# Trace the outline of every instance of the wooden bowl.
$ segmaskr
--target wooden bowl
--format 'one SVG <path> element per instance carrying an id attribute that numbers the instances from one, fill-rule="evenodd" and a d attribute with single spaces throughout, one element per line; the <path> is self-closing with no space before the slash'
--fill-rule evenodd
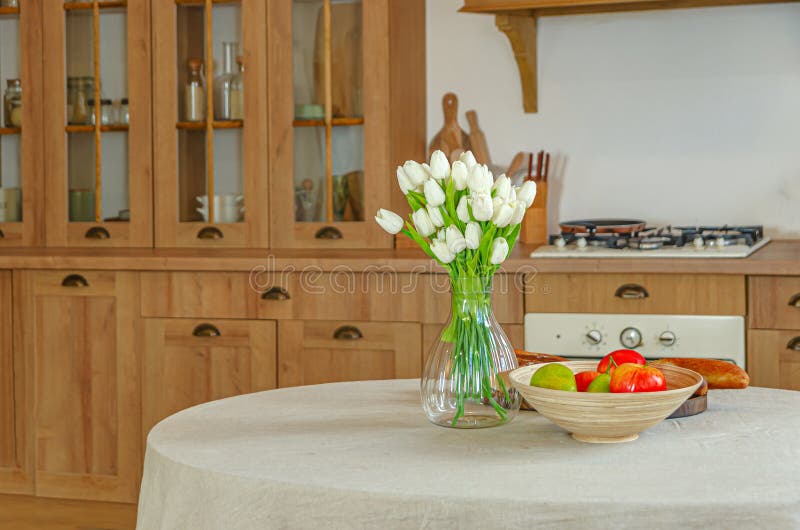
<path id="1" fill-rule="evenodd" d="M 576 440 L 595 443 L 611 443 L 632 441 L 638 438 L 638 433 L 664 420 L 692 395 L 702 382 L 702 376 L 694 371 L 669 365 L 658 366 L 667 379 L 667 391 L 639 393 L 603 393 L 569 392 L 529 386 L 532 374 L 546 364 L 537 364 L 519 368 L 509 373 L 512 383 L 529 403 L 542 415 L 571 433 Z M 568 367 L 575 373 L 596 368 L 596 361 L 574 361 L 558 363 Z"/>

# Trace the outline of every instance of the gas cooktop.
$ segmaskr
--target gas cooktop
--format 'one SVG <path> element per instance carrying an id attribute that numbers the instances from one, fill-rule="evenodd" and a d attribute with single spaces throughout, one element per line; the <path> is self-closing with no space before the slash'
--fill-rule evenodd
<path id="1" fill-rule="evenodd" d="M 629 225 L 623 230 L 616 224 L 609 230 L 602 220 L 561 223 L 562 233 L 549 236 L 549 245 L 540 247 L 531 253 L 531 257 L 544 258 L 553 257 L 616 258 L 648 257 L 662 258 L 745 258 L 768 243 L 771 239 L 763 236 L 763 226 L 687 226 L 645 227 L 643 222 L 639 225 Z"/>

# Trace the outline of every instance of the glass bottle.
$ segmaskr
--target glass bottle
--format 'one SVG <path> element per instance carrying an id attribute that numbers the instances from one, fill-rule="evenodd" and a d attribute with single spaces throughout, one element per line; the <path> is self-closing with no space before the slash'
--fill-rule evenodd
<path id="1" fill-rule="evenodd" d="M 230 96 L 230 120 L 243 120 L 244 94 L 243 75 L 244 69 L 243 62 L 243 58 L 240 54 L 236 59 L 238 70 L 232 77 L 231 81 Z"/>
<path id="2" fill-rule="evenodd" d="M 120 100 L 120 104 L 118 112 L 118 117 L 117 121 L 119 124 L 128 125 L 129 123 L 129 98 L 123 98 Z"/>
<path id="3" fill-rule="evenodd" d="M 238 42 L 223 42 L 223 69 L 221 74 L 214 79 L 214 117 L 218 120 L 231 120 L 231 86 L 233 78 L 236 72 L 234 69 L 236 54 L 238 47 Z"/>
<path id="4" fill-rule="evenodd" d="M 518 367 L 517 360 L 509 340 L 494 316 L 491 300 L 492 276 L 472 276 L 451 278 L 451 314 L 440 335 L 440 339 L 429 352 L 421 379 L 421 395 L 423 407 L 429 420 L 436 425 L 459 428 L 475 428 L 497 426 L 511 421 L 517 415 L 521 402 L 521 396 L 501 374 Z"/>
<path id="5" fill-rule="evenodd" d="M 114 122 L 112 117 L 113 111 L 112 101 L 109 99 L 101 99 L 100 102 L 101 107 L 100 110 L 100 122 L 101 126 L 110 125 Z M 90 118 L 90 124 L 94 125 L 96 121 L 95 114 L 95 99 L 88 99 L 88 106 Z"/>
<path id="6" fill-rule="evenodd" d="M 7 79 L 7 87 L 4 94 L 4 119 L 6 127 L 21 127 L 22 105 L 22 95 L 20 79 Z"/>
<path id="7" fill-rule="evenodd" d="M 191 59 L 188 61 L 189 75 L 185 89 L 184 100 L 184 120 L 192 122 L 205 121 L 205 85 L 202 73 L 203 62 L 198 59 Z"/>

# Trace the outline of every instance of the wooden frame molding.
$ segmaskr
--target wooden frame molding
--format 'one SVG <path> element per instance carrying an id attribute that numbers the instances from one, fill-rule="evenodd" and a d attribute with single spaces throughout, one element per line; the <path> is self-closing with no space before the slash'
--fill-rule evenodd
<path id="1" fill-rule="evenodd" d="M 495 18 L 495 23 L 498 29 L 506 35 L 511 45 L 519 69 L 523 100 L 523 105 L 525 113 L 536 113 L 538 108 L 537 49 L 537 17 L 533 15 L 498 14 Z"/>

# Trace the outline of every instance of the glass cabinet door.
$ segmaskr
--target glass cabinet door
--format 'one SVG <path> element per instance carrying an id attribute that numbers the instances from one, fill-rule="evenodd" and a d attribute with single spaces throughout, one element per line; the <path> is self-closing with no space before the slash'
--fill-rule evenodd
<path id="1" fill-rule="evenodd" d="M 149 0 L 45 0 L 44 22 L 45 62 L 45 126 L 47 157 L 46 178 L 47 188 L 47 245 L 52 246 L 152 246 L 152 202 L 150 72 L 150 4 Z"/>
<path id="2" fill-rule="evenodd" d="M 273 179 L 272 220 L 274 247 L 389 247 L 392 241 L 373 223 L 374 210 L 387 204 L 391 170 L 388 166 L 388 2 L 353 0 L 284 0 L 269 3 L 270 79 L 270 157 Z"/>
<path id="3" fill-rule="evenodd" d="M 40 39 L 41 7 L 37 2 L 17 2 L 16 5 L 0 5 L 0 89 L 3 93 L 3 104 L 0 110 L 0 246 L 18 246 L 37 245 L 43 243 L 42 200 L 42 181 L 44 158 L 41 152 L 41 131 L 38 125 L 42 119 L 41 96 L 41 43 Z"/>
<path id="4" fill-rule="evenodd" d="M 156 244 L 163 247 L 186 246 L 267 247 L 266 104 L 257 91 L 265 86 L 265 8 L 264 0 L 163 0 L 155 3 L 153 20 L 155 40 L 154 91 L 156 186 Z"/>

